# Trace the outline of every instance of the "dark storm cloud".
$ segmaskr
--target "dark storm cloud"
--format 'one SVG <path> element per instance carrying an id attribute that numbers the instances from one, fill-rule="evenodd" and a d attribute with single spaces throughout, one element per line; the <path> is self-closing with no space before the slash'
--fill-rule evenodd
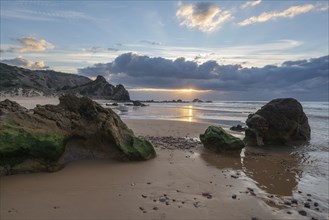
<path id="1" fill-rule="evenodd" d="M 112 83 L 121 83 L 130 87 L 176 88 L 181 88 L 192 87 L 196 89 L 201 89 L 222 91 L 245 92 L 255 93 L 268 91 L 268 93 L 287 94 L 292 92 L 301 93 L 313 92 L 314 93 L 328 93 L 328 64 L 329 56 L 325 56 L 308 60 L 288 61 L 279 66 L 269 65 L 259 68 L 254 67 L 250 68 L 244 68 L 240 65 L 220 65 L 215 61 L 208 61 L 200 65 L 193 61 L 188 61 L 183 58 L 179 58 L 175 60 L 171 60 L 159 57 L 153 58 L 130 53 L 119 55 L 112 63 L 99 64 L 79 70 L 80 74 L 88 76 L 105 75 L 110 75 Z"/>

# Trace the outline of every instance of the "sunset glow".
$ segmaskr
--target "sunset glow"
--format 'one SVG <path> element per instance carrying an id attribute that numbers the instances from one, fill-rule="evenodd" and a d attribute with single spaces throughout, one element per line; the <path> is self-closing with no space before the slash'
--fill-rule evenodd
<path id="1" fill-rule="evenodd" d="M 130 91 L 139 92 L 170 92 L 187 93 L 204 93 L 212 91 L 210 90 L 200 90 L 188 88 L 189 89 L 168 89 L 152 88 L 135 88 L 131 89 L 127 89 Z"/>

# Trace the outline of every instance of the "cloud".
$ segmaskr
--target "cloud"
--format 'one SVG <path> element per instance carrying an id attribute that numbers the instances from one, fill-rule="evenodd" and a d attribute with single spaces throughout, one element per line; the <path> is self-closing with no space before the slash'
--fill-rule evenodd
<path id="1" fill-rule="evenodd" d="M 323 12 L 329 10 L 329 4 L 325 4 L 327 5 L 320 5 L 317 10 Z"/>
<path id="2" fill-rule="evenodd" d="M 181 20 L 180 25 L 185 26 L 192 29 L 196 28 L 203 32 L 211 32 L 219 28 L 225 22 L 232 18 L 231 12 L 222 10 L 213 4 L 201 2 L 203 3 L 189 4 L 181 4 L 180 7 L 176 13 L 176 17 Z"/>
<path id="3" fill-rule="evenodd" d="M 55 48 L 56 47 L 52 44 L 43 39 L 37 39 L 33 37 L 25 37 L 17 39 L 16 39 L 20 44 L 21 42 L 21 46 L 11 46 L 6 49 L 2 49 L 1 53 L 2 52 L 41 52 L 46 50 Z"/>
<path id="4" fill-rule="evenodd" d="M 253 1 L 249 1 L 242 5 L 241 8 L 253 7 L 261 3 L 263 1 L 261 0 L 257 0 Z"/>
<path id="5" fill-rule="evenodd" d="M 161 42 L 151 41 L 145 40 L 141 40 L 140 42 L 152 45 L 162 45 L 162 43 Z"/>
<path id="6" fill-rule="evenodd" d="M 39 40 L 33 37 L 24 37 L 17 40 L 22 44 L 23 44 L 23 47 L 16 49 L 20 52 L 37 51 L 44 51 L 47 49 L 53 49 L 54 47 L 54 45 L 50 43 L 45 40 L 41 39 Z"/>
<path id="7" fill-rule="evenodd" d="M 297 6 L 293 6 L 283 11 L 277 12 L 265 12 L 263 13 L 259 16 L 258 17 L 254 16 L 247 19 L 246 19 L 238 24 L 241 26 L 244 26 L 249 25 L 255 23 L 260 23 L 265 22 L 270 20 L 274 20 L 278 18 L 292 18 L 298 15 L 306 13 L 314 9 L 315 7 L 314 5 L 310 4 L 304 4 L 306 5 Z"/>
<path id="8" fill-rule="evenodd" d="M 31 69 L 47 69 L 50 67 L 45 65 L 44 61 L 37 61 L 35 62 L 27 60 L 20 56 L 13 59 L 1 60 L 1 62 L 6 64 L 21 67 Z"/>
<path id="9" fill-rule="evenodd" d="M 108 51 L 112 51 L 116 52 L 120 50 L 116 48 L 107 48 Z"/>
<path id="10" fill-rule="evenodd" d="M 82 51 L 86 52 L 95 53 L 100 52 L 104 52 L 106 49 L 99 47 L 97 47 L 93 46 L 95 47 L 83 48 Z"/>
<path id="11" fill-rule="evenodd" d="M 175 60 L 171 60 L 159 57 L 152 58 L 152 57 L 138 55 L 133 53 L 127 53 L 119 56 L 112 62 L 108 63 L 100 64 L 77 70 L 81 74 L 87 76 L 103 75 L 110 78 L 112 83 L 117 84 L 121 83 L 130 88 L 158 88 L 169 89 L 190 88 L 202 90 L 210 90 L 246 96 L 249 95 L 252 100 L 257 95 L 259 99 L 260 94 L 269 95 L 265 97 L 280 96 L 287 96 L 295 94 L 302 95 L 308 95 L 312 94 L 317 97 L 326 96 L 329 84 L 328 73 L 329 56 L 320 57 L 308 60 L 288 61 L 278 65 L 269 65 L 257 68 L 256 67 L 246 68 L 239 65 L 221 65 L 214 61 L 208 61 L 202 64 L 192 61 L 188 61 L 183 58 L 178 58 Z"/>
<path id="12" fill-rule="evenodd" d="M 83 19 L 93 19 L 81 12 L 69 10 L 63 10 L 49 11 L 41 10 L 43 11 L 38 10 L 22 9 L 7 9 L 5 10 L 1 10 L 1 17 L 8 18 L 12 18 L 28 20 L 39 21 L 55 21 L 62 20 Z"/>

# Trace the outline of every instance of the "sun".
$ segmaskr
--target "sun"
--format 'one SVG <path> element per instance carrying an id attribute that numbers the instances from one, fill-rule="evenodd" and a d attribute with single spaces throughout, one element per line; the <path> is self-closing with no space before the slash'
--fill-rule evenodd
<path id="1" fill-rule="evenodd" d="M 180 92 L 190 93 L 195 92 L 195 90 L 190 88 L 186 89 L 182 89 L 178 90 Z"/>

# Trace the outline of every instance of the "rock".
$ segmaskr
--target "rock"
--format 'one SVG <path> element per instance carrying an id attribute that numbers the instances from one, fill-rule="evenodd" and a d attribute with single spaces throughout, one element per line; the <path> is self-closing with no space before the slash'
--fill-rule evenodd
<path id="1" fill-rule="evenodd" d="M 57 170 L 70 161 L 82 158 L 111 158 L 121 160 L 146 160 L 155 157 L 155 151 L 150 142 L 141 139 L 135 136 L 133 132 L 123 123 L 118 115 L 110 109 L 106 109 L 90 99 L 86 97 L 79 98 L 73 95 L 65 95 L 60 97 L 60 103 L 57 105 L 49 105 L 39 106 L 30 111 L 18 105 L 17 103 L 7 100 L 0 102 L 0 112 L 2 112 L 0 119 L 0 169 L 3 174 L 11 174 L 22 172 L 53 171 Z"/>
<path id="2" fill-rule="evenodd" d="M 237 197 L 236 193 L 235 195 L 234 193 L 232 196 L 232 199 L 236 199 Z"/>
<path id="3" fill-rule="evenodd" d="M 63 73 L 50 70 L 31 70 L 7 65 L 3 63 L 0 63 L 1 80 L 0 81 L 0 94 L 12 96 L 14 95 L 29 96 L 58 96 L 64 94 L 71 94 L 91 97 L 92 98 L 103 99 L 120 100 L 129 101 L 130 99 L 128 91 L 121 85 L 114 86 L 108 83 L 103 76 L 97 76 L 96 80 L 93 81 L 87 77 L 74 74 Z"/>
<path id="4" fill-rule="evenodd" d="M 212 197 L 213 196 L 209 193 L 202 193 L 202 196 L 206 197 L 207 199 L 211 199 Z"/>
<path id="5" fill-rule="evenodd" d="M 230 129 L 230 130 L 235 131 L 241 132 L 246 130 L 246 127 L 242 127 L 239 123 L 237 126 L 232 126 Z"/>
<path id="6" fill-rule="evenodd" d="M 310 204 L 311 203 L 306 202 L 304 205 L 304 207 L 309 208 L 311 207 Z"/>
<path id="7" fill-rule="evenodd" d="M 237 150 L 241 149 L 245 146 L 242 140 L 231 135 L 226 132 L 223 128 L 215 126 L 210 126 L 206 129 L 205 133 L 200 135 L 200 139 L 204 146 L 209 149 L 214 151 L 219 152 L 227 150 Z"/>
<path id="8" fill-rule="evenodd" d="M 141 107 L 148 106 L 139 101 L 131 101 L 133 102 L 133 106 L 139 106 Z"/>
<path id="9" fill-rule="evenodd" d="M 203 102 L 203 101 L 197 98 L 192 101 L 193 102 Z"/>
<path id="10" fill-rule="evenodd" d="M 251 140 L 255 140 L 257 145 L 261 146 L 265 144 L 284 144 L 288 142 L 295 141 L 306 141 L 310 139 L 310 127 L 308 123 L 308 119 L 304 112 L 301 104 L 296 100 L 292 98 L 284 98 L 280 99 L 275 99 L 268 103 L 255 113 L 248 116 L 246 123 L 248 127 L 245 133 L 247 142 Z"/>
<path id="11" fill-rule="evenodd" d="M 298 213 L 303 216 L 307 216 L 307 212 L 303 210 L 300 210 Z"/>

